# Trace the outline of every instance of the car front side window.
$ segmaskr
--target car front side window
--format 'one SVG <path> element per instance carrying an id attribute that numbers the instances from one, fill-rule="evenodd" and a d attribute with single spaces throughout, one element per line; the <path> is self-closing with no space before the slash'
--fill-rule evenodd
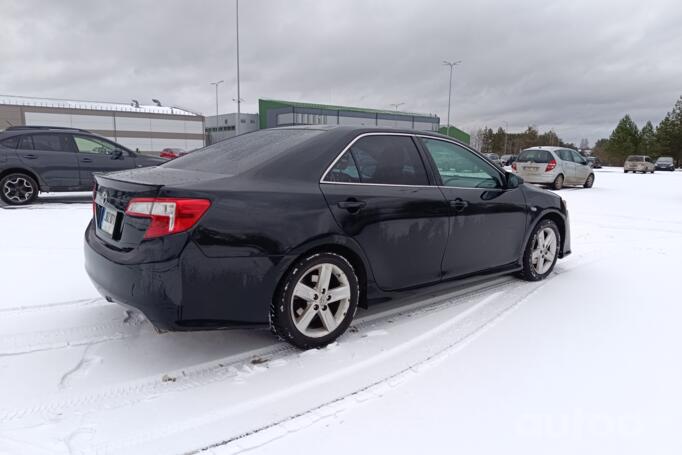
<path id="1" fill-rule="evenodd" d="M 334 165 L 325 178 L 325 181 L 329 182 L 344 183 L 359 183 L 360 179 L 359 172 L 351 153 L 349 152 L 345 152 Z"/>
<path id="2" fill-rule="evenodd" d="M 92 138 L 80 136 L 74 136 L 74 140 L 77 149 L 79 153 L 101 154 L 110 155 L 114 153 L 115 148 L 112 144 Z"/>
<path id="3" fill-rule="evenodd" d="M 443 186 L 466 188 L 501 188 L 502 184 L 499 172 L 486 162 L 471 151 L 452 143 L 436 139 L 422 138 L 423 143 L 434 162 L 441 178 Z"/>

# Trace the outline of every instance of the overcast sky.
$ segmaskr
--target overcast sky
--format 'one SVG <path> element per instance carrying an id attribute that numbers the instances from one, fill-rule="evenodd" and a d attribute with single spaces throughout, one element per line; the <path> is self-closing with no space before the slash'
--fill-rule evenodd
<path id="1" fill-rule="evenodd" d="M 592 141 L 608 135 L 622 115 L 629 112 L 640 126 L 648 119 L 657 124 L 682 93 L 682 0 L 494 1 L 240 0 L 240 43 L 242 111 L 257 112 L 258 97 L 387 109 L 391 103 L 402 103 L 401 110 L 438 114 L 446 122 L 449 72 L 441 60 L 462 60 L 453 77 L 452 123 L 468 131 L 487 125 L 494 128 L 508 123 L 510 131 L 520 131 L 532 123 L 542 130 L 553 129 L 564 139 L 578 143 L 583 136 Z M 221 113 L 236 111 L 235 0 L 207 1 L 70 0 L 66 1 L 0 0 L 0 94 L 126 102 L 134 98 L 147 105 L 156 97 L 165 104 L 183 106 L 209 115 L 215 112 L 215 94 L 208 81 L 226 80 L 220 89 Z"/>

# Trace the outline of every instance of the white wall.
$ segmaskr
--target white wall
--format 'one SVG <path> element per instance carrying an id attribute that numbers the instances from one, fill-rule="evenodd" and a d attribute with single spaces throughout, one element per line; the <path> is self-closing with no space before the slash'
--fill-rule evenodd
<path id="1" fill-rule="evenodd" d="M 127 117 L 120 114 L 116 115 L 115 124 L 113 115 L 100 116 L 96 115 L 26 112 L 26 125 L 38 125 L 79 128 L 90 130 L 125 131 L 194 134 L 203 134 L 203 123 L 199 120 L 187 120 Z"/>

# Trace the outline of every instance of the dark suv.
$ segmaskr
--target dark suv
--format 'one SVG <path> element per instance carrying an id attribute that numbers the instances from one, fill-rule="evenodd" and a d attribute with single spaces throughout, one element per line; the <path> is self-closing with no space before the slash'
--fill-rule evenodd
<path id="1" fill-rule="evenodd" d="M 68 128 L 23 126 L 11 127 L 0 133 L 0 198 L 9 205 L 20 205 L 30 203 L 35 199 L 40 191 L 57 192 L 91 190 L 94 184 L 93 173 L 115 171 L 157 165 L 167 161 L 161 158 L 141 155 L 105 138 L 84 130 Z"/>

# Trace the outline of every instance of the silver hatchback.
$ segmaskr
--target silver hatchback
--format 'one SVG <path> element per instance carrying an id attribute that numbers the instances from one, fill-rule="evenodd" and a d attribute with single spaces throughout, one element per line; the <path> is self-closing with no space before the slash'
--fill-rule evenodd
<path id="1" fill-rule="evenodd" d="M 560 147 L 542 146 L 523 150 L 512 165 L 512 171 L 529 183 L 547 185 L 557 190 L 566 185 L 581 185 L 587 188 L 592 188 L 594 181 L 594 174 L 586 159 L 574 150 Z"/>

